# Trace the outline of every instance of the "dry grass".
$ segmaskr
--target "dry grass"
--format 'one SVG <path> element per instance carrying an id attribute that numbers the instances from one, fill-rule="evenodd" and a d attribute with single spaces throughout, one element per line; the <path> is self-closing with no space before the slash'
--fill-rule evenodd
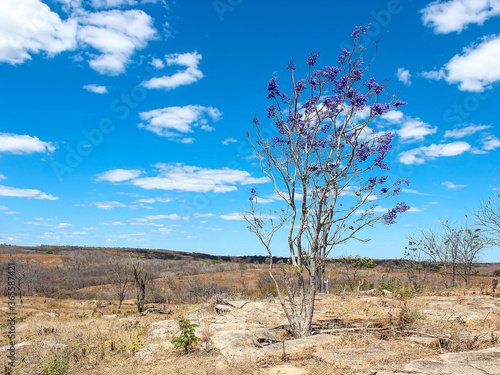
<path id="1" fill-rule="evenodd" d="M 315 322 L 339 321 L 340 328 L 357 327 L 381 328 L 391 326 L 394 330 L 378 331 L 369 329 L 352 332 L 339 332 L 333 343 L 291 352 L 286 355 L 265 356 L 259 360 L 228 361 L 212 344 L 216 314 L 206 316 L 200 319 L 199 344 L 186 356 L 179 350 L 174 350 L 169 340 L 177 333 L 175 328 L 165 332 L 161 337 L 152 336 L 150 327 L 153 323 L 167 319 L 162 315 L 137 315 L 133 300 L 126 300 L 119 312 L 116 304 L 103 299 L 90 301 L 33 297 L 24 297 L 24 306 L 20 309 L 16 329 L 18 343 L 17 352 L 18 369 L 12 373 L 21 375 L 50 374 L 47 369 L 55 357 L 64 360 L 64 353 L 69 353 L 69 367 L 72 375 L 95 374 L 160 374 L 205 375 L 268 374 L 271 368 L 281 365 L 289 365 L 303 369 L 308 374 L 365 374 L 373 369 L 389 371 L 400 369 L 412 360 L 448 352 L 483 348 L 500 343 L 500 313 L 489 313 L 486 309 L 480 317 L 464 318 L 459 313 L 449 314 L 450 308 L 467 308 L 487 294 L 491 284 L 491 278 L 476 276 L 474 288 L 456 288 L 443 292 L 439 287 L 439 279 L 432 280 L 423 293 L 415 297 L 404 289 L 404 285 L 390 296 L 361 296 L 356 293 L 317 296 Z M 182 276 L 173 281 L 182 285 L 192 282 L 215 282 L 228 286 L 239 286 L 244 278 L 249 291 L 258 289 L 260 275 L 266 272 L 264 267 L 242 270 L 227 270 L 215 274 Z M 173 311 L 172 320 L 206 304 L 167 304 L 168 309 Z M 246 320 L 252 324 L 261 324 L 270 328 L 276 326 L 276 320 L 270 320 L 264 311 L 257 311 Z M 0 328 L 5 332 L 7 317 L 6 297 L 0 299 Z M 373 282 L 392 279 L 380 272 L 372 270 L 361 276 L 370 277 Z M 395 331 L 409 330 L 425 332 L 428 336 L 402 334 Z M 6 363 L 6 356 L 0 352 L 0 370 Z M 157 280 L 158 288 L 168 288 L 167 281 Z M 7 345 L 6 336 L 0 337 L 0 347 Z M 103 295 L 102 288 L 89 286 Z M 163 304 L 147 306 L 163 308 Z M 147 347 L 155 349 L 148 354 Z M 403 275 L 394 274 L 402 280 Z"/>
<path id="2" fill-rule="evenodd" d="M 201 340 L 196 348 L 187 355 L 173 349 L 169 342 L 175 330 L 168 332 L 162 337 L 153 337 L 148 329 L 152 323 L 163 320 L 165 316 L 149 314 L 141 317 L 134 313 L 132 301 L 126 301 L 121 313 L 116 315 L 116 305 L 110 305 L 97 309 L 95 302 L 90 304 L 72 300 L 59 300 L 34 297 L 26 297 L 16 326 L 19 341 L 26 344 L 19 345 L 17 351 L 19 368 L 13 374 L 28 375 L 37 374 L 58 355 L 61 359 L 65 345 L 69 351 L 69 365 L 72 374 L 156 374 L 209 375 L 266 374 L 268 369 L 285 363 L 305 370 L 309 374 L 363 374 L 373 369 L 393 371 L 414 359 L 436 355 L 442 352 L 476 349 L 497 343 L 495 336 L 500 330 L 500 316 L 491 314 L 484 319 L 471 319 L 465 323 L 457 319 L 442 322 L 435 328 L 450 339 L 448 343 L 442 342 L 441 347 L 424 342 L 412 341 L 403 335 L 389 334 L 368 331 L 340 333 L 336 343 L 294 352 L 285 356 L 267 356 L 258 361 L 242 361 L 229 363 L 220 353 L 209 345 L 213 329 L 211 325 L 214 316 L 208 315 L 200 320 Z M 402 326 L 413 329 L 422 329 L 433 324 L 423 312 L 429 302 L 422 302 L 417 298 L 409 300 L 390 298 L 322 295 L 318 300 L 318 311 L 316 320 L 341 319 L 347 323 L 362 326 L 370 322 L 375 326 Z M 168 307 L 174 311 L 172 320 L 200 306 L 192 305 L 175 305 Z M 163 345 L 162 349 L 154 351 L 148 356 L 140 356 L 134 352 L 142 345 L 146 346 Z M 6 319 L 5 301 L 2 301 L 2 321 Z M 485 332 L 492 332 L 479 340 L 473 338 Z M 462 299 L 452 298 L 456 304 L 467 303 Z M 6 345 L 4 337 L 0 346 Z M 142 342 L 137 342 L 139 335 Z"/>

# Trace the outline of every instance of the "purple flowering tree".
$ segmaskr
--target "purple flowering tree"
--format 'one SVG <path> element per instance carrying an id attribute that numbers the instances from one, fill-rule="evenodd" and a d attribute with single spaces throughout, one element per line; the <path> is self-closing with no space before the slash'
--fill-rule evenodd
<path id="1" fill-rule="evenodd" d="M 384 93 L 386 85 L 364 76 L 371 63 L 363 64 L 363 48 L 357 46 L 358 37 L 366 32 L 369 27 L 356 27 L 352 34 L 353 46 L 351 51 L 344 49 L 340 55 L 338 65 L 315 69 L 320 54 L 312 53 L 308 59 L 308 73 L 305 79 L 296 79 L 294 61 L 288 64 L 293 90 L 289 96 L 281 91 L 275 77 L 269 81 L 267 98 L 273 102 L 266 110 L 275 130 L 275 136 L 267 138 L 262 135 L 259 120 L 254 118 L 256 137 L 252 142 L 264 173 L 272 180 L 277 194 L 286 205 L 286 210 L 263 215 L 256 190 L 252 189 L 249 210 L 242 210 L 250 231 L 256 234 L 266 248 L 271 259 L 269 272 L 276 285 L 280 301 L 295 337 L 310 335 L 316 293 L 324 290 L 326 260 L 334 247 L 353 239 L 368 241 L 359 234 L 362 228 L 380 223 L 393 224 L 398 214 L 410 209 L 404 202 L 385 212 L 376 209 L 379 201 L 399 193 L 402 183 L 410 184 L 405 178 L 390 182 L 385 173 L 389 168 L 385 161 L 395 134 L 376 132 L 368 127 L 374 118 L 406 103 Z M 286 224 L 288 231 L 287 237 L 291 263 L 282 268 L 286 295 L 281 292 L 273 270 L 271 241 L 275 233 Z"/>

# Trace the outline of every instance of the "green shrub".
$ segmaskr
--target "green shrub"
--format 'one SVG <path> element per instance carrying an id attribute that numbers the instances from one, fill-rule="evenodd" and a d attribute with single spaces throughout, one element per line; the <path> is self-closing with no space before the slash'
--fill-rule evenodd
<path id="1" fill-rule="evenodd" d="M 197 343 L 198 338 L 195 334 L 194 329 L 199 326 L 195 324 L 191 324 L 189 320 L 181 317 L 179 320 L 179 327 L 181 328 L 181 332 L 179 337 L 175 337 L 170 341 L 174 344 L 175 348 L 183 347 L 185 353 L 188 353 L 190 347 Z"/>
<path id="2" fill-rule="evenodd" d="M 391 279 L 386 282 L 385 281 L 385 276 L 383 276 L 381 281 L 379 285 L 379 289 L 380 291 L 384 289 L 391 292 L 397 292 L 401 290 L 402 288 L 402 283 L 400 279 L 395 276 L 391 277 Z"/>
<path id="3" fill-rule="evenodd" d="M 53 355 L 46 363 L 41 369 L 41 375 L 65 375 L 69 369 L 70 352 L 70 348 L 67 348 L 62 351 Z"/>
<path id="4" fill-rule="evenodd" d="M 210 262 L 212 263 L 210 264 L 216 265 L 214 264 L 219 264 L 223 263 L 219 260 L 212 259 Z"/>
<path id="5" fill-rule="evenodd" d="M 53 251 L 52 250 L 48 250 L 44 253 L 47 254 L 53 254 Z"/>

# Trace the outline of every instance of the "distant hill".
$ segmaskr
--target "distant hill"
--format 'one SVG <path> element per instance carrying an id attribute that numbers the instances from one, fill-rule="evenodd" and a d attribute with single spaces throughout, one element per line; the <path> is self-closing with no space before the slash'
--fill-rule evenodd
<path id="1" fill-rule="evenodd" d="M 91 251 L 95 251 L 103 253 L 107 253 L 111 256 L 123 256 L 136 255 L 141 257 L 150 259 L 173 260 L 218 260 L 226 262 L 251 263 L 257 263 L 262 264 L 266 262 L 267 256 L 256 255 L 240 256 L 224 256 L 212 255 L 204 253 L 179 251 L 163 249 L 128 248 L 116 247 L 96 247 L 74 246 L 41 245 L 39 246 L 24 246 L 0 244 L 0 253 L 42 254 L 51 251 L 55 254 L 60 255 L 69 255 L 74 252 Z M 279 257 L 273 257 L 275 262 L 281 260 L 285 262 L 289 258 Z"/>

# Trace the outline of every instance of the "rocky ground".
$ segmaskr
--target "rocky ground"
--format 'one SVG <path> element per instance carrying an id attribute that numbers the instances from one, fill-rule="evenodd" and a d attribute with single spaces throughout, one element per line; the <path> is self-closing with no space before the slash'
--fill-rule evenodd
<path id="1" fill-rule="evenodd" d="M 422 374 L 500 374 L 500 299 L 488 295 L 420 296 L 404 299 L 389 295 L 346 295 L 318 295 L 314 321 L 314 335 L 301 339 L 292 339 L 286 330 L 287 322 L 277 299 L 258 300 L 214 301 L 210 304 L 191 306 L 166 306 L 166 310 L 173 309 L 172 315 L 153 313 L 138 315 L 132 312 L 117 314 L 113 305 L 96 309 L 96 301 L 57 301 L 33 298 L 26 298 L 23 316 L 18 325 L 18 356 L 23 370 L 16 374 L 35 375 L 50 355 L 71 346 L 76 359 L 72 360 L 71 374 L 146 375 L 180 374 L 185 375 L 239 375 L 243 374 L 266 375 L 279 375 Z M 197 325 L 196 332 L 200 342 L 187 356 L 174 348 L 171 339 L 179 334 L 177 316 L 184 316 Z M 136 353 L 130 351 L 130 344 L 141 334 L 143 346 Z M 5 357 L 2 353 L 0 364 L 1 369 Z M 133 307 L 133 301 L 128 301 L 127 308 Z M 164 312 L 162 304 L 156 309 Z M 7 347 L 2 347 L 4 355 Z"/>
<path id="2" fill-rule="evenodd" d="M 299 361 L 286 362 L 287 358 L 303 358 L 305 353 L 324 363 L 352 369 L 352 373 L 387 374 L 500 374 L 500 346 L 496 346 L 500 332 L 500 300 L 490 296 L 474 295 L 446 297 L 420 297 L 409 302 L 390 298 L 371 296 L 358 297 L 348 303 L 343 297 L 322 295 L 318 300 L 316 319 L 318 330 L 332 333 L 321 333 L 302 339 L 293 340 L 284 336 L 286 320 L 280 306 L 276 300 L 260 301 L 232 301 L 190 312 L 187 317 L 201 326 L 197 329 L 201 335 L 203 330 L 210 332 L 211 343 L 229 362 L 242 360 L 265 363 L 259 373 L 272 374 L 309 374 L 308 366 L 301 366 Z M 382 335 L 373 337 L 378 331 L 362 330 L 371 323 L 377 328 L 390 327 L 400 331 L 401 310 L 410 304 L 414 314 L 420 314 L 419 318 L 404 328 L 414 333 L 400 335 L 389 329 Z M 168 320 L 154 324 L 153 331 L 160 335 L 161 329 L 175 329 L 175 321 Z M 266 358 L 285 358 L 285 363 L 274 364 L 271 359 L 269 366 L 265 366 Z M 459 352 L 462 349 L 470 349 L 485 348 L 485 349 Z"/>

